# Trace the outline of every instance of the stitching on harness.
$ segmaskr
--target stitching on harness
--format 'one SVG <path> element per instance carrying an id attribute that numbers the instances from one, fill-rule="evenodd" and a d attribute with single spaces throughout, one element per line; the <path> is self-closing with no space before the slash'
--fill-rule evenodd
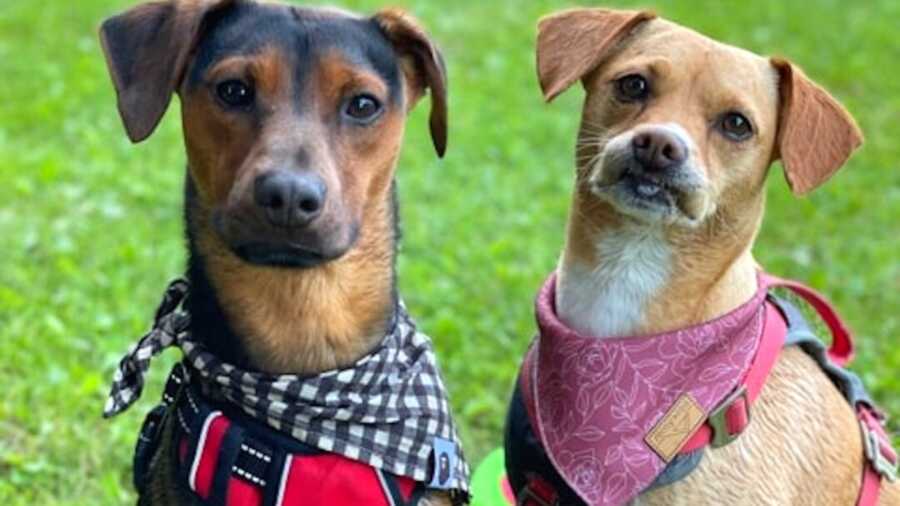
<path id="1" fill-rule="evenodd" d="M 180 409 L 175 409 L 175 410 L 179 423 L 186 434 L 190 434 L 191 432 L 189 427 Z"/>
<path id="2" fill-rule="evenodd" d="M 213 411 L 204 422 L 198 441 L 196 454 L 194 456 L 194 460 L 192 464 L 189 476 L 189 487 L 195 492 L 197 492 L 196 483 L 196 476 L 202 456 L 202 450 L 205 446 L 209 428 L 215 419 L 223 414 L 219 411 Z"/>
<path id="3" fill-rule="evenodd" d="M 266 487 L 266 481 L 239 467 L 236 465 L 232 467 L 232 472 L 236 474 L 240 477 L 262 487 Z"/>
<path id="4" fill-rule="evenodd" d="M 257 458 L 267 463 L 271 463 L 271 457 L 255 449 L 250 447 L 243 443 L 241 445 L 241 450 L 247 453 L 252 456 Z"/>

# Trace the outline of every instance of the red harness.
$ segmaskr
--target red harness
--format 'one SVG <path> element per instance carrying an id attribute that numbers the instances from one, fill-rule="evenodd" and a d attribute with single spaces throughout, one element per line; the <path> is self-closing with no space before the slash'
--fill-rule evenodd
<path id="1" fill-rule="evenodd" d="M 736 439 L 749 424 L 751 407 L 759 395 L 785 343 L 788 325 L 776 306 L 770 302 L 766 302 L 765 326 L 760 338 L 757 351 L 745 374 L 732 394 L 723 401 L 678 451 L 678 455 L 687 455 L 707 446 L 721 447 Z M 874 408 L 863 401 L 853 406 L 857 414 L 864 442 L 866 462 L 863 470 L 862 483 L 856 505 L 871 506 L 877 504 L 882 481 L 885 477 L 894 478 L 898 458 L 882 425 L 883 416 Z M 813 290 L 799 283 L 763 274 L 760 281 L 770 288 L 780 287 L 789 289 L 810 304 L 819 313 L 834 337 L 826 355 L 832 363 L 843 368 L 853 358 L 853 343 L 851 333 L 825 298 Z M 531 373 L 520 374 L 520 386 L 525 393 L 524 404 L 532 423 L 537 419 Z M 554 504 L 555 494 L 540 478 L 528 484 L 528 497 L 547 504 Z M 533 346 L 526 356 L 523 371 L 530 371 L 536 354 Z"/>
<path id="2" fill-rule="evenodd" d="M 293 505 L 354 506 L 362 504 L 376 506 L 409 506 L 417 504 L 427 490 L 426 484 L 404 476 L 399 476 L 345 456 L 320 450 L 281 433 L 240 413 L 224 412 L 211 404 L 190 384 L 181 364 L 174 368 L 165 385 L 161 403 L 146 416 L 136 447 L 134 463 L 134 485 L 141 494 L 145 493 L 152 460 L 159 449 L 166 418 L 172 417 L 174 424 L 173 442 L 177 443 L 178 480 L 192 492 L 198 504 L 206 506 L 289 506 Z"/>
<path id="3" fill-rule="evenodd" d="M 207 504 L 222 504 L 226 506 L 284 506 L 298 504 L 338 506 L 356 506 L 362 504 L 377 506 L 398 506 L 412 503 L 416 490 L 416 482 L 408 478 L 391 475 L 380 470 L 336 454 L 321 452 L 288 453 L 282 456 L 272 470 L 267 470 L 277 462 L 272 452 L 255 448 L 245 442 L 238 443 L 238 456 L 229 443 L 244 430 L 220 411 L 213 411 L 207 415 L 196 438 L 182 434 L 179 443 L 179 455 L 190 489 Z M 225 460 L 231 460 L 230 469 L 225 470 L 227 482 L 222 489 L 216 482 L 222 466 L 230 466 Z M 214 497 L 215 493 L 221 494 L 219 498 Z"/>

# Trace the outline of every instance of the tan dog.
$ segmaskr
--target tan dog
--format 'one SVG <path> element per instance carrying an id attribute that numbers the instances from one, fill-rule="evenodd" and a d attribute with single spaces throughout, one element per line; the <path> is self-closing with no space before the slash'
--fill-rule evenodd
<path id="1" fill-rule="evenodd" d="M 756 266 L 751 250 L 763 216 L 766 178 L 772 161 L 782 160 L 789 185 L 797 195 L 812 191 L 837 171 L 863 139 L 853 120 L 837 102 L 788 61 L 761 57 L 715 41 L 645 12 L 580 9 L 554 14 L 540 22 L 537 55 L 540 83 L 548 102 L 580 80 L 587 90 L 577 148 L 577 180 L 556 287 L 556 310 L 561 321 L 581 334 L 596 336 L 647 335 L 691 326 L 721 316 L 748 300 L 757 291 Z M 752 423 L 736 442 L 717 450 L 708 450 L 699 468 L 683 480 L 638 497 L 638 504 L 854 505 L 859 490 L 863 459 L 859 425 L 849 405 L 821 370 L 804 352 L 792 347 L 782 353 L 752 414 Z M 891 483 L 882 490 L 881 504 L 900 504 L 900 486 Z"/>

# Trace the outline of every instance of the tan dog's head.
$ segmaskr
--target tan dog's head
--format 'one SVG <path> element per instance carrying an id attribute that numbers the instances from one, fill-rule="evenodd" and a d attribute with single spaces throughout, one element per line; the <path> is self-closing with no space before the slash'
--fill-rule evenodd
<path id="1" fill-rule="evenodd" d="M 342 256 L 355 245 L 367 218 L 389 200 L 394 167 L 399 151 L 407 113 L 429 88 L 432 96 L 431 130 L 439 156 L 446 147 L 446 78 L 441 54 L 419 25 L 406 14 L 391 9 L 366 18 L 334 9 L 308 8 L 247 0 L 167 0 L 143 4 L 102 23 L 101 38 L 118 97 L 118 105 L 129 137 L 137 143 L 150 135 L 160 121 L 174 92 L 180 97 L 189 171 L 189 210 L 199 210 L 190 218 L 202 239 L 250 264 L 289 267 L 314 267 Z"/>
<path id="2" fill-rule="evenodd" d="M 837 102 L 788 61 L 766 58 L 723 44 L 645 12 L 577 8 L 550 16 L 540 21 L 537 50 L 539 80 L 548 102 L 580 79 L 587 91 L 578 143 L 578 192 L 597 203 L 610 206 L 618 215 L 642 223 L 663 224 L 684 229 L 694 229 L 717 217 L 746 214 L 761 202 L 763 183 L 772 161 L 782 160 L 788 182 L 795 193 L 803 194 L 820 185 L 839 169 L 863 139 L 853 120 Z"/>

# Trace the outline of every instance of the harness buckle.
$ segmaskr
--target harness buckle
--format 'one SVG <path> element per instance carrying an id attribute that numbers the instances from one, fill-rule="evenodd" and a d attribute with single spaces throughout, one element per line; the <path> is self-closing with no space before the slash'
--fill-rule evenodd
<path id="1" fill-rule="evenodd" d="M 882 440 L 880 434 L 875 430 L 871 428 L 864 418 L 859 421 L 862 432 L 864 445 L 865 457 L 872 467 L 877 473 L 891 482 L 896 482 L 898 475 L 898 463 L 896 459 L 892 462 L 885 454 L 882 450 Z"/>
<path id="2" fill-rule="evenodd" d="M 707 417 L 707 424 L 712 428 L 712 434 L 709 445 L 713 448 L 719 448 L 727 445 L 731 443 L 739 437 L 742 431 L 738 431 L 733 434 L 729 431 L 726 417 L 729 410 L 736 402 L 742 401 L 746 415 L 746 423 L 750 424 L 750 406 L 747 389 L 745 385 L 741 385 L 716 407 L 714 411 Z"/>

